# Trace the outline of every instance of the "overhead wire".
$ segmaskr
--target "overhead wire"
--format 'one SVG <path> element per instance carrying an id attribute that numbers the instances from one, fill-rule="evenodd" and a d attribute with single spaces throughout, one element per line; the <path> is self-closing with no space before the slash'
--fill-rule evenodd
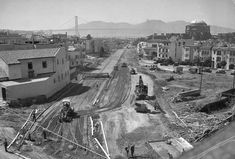
<path id="1" fill-rule="evenodd" d="M 86 147 L 74 142 L 75 141 L 72 141 L 54 132 L 42 126 L 38 123 L 36 121 L 36 126 L 37 126 L 55 135 L 62 138 L 63 139 L 80 147 L 97 155 L 104 158 L 108 158 L 107 157 L 100 154 Z M 16 116 L 18 116 L 20 118 L 26 120 L 24 119 L 26 118 L 22 117 L 16 113 L 16 112 L 9 109 L 5 107 L 5 109 L 6 109 L 11 112 L 13 112 L 17 114 Z M 33 121 L 29 121 L 29 122 L 34 123 Z"/>

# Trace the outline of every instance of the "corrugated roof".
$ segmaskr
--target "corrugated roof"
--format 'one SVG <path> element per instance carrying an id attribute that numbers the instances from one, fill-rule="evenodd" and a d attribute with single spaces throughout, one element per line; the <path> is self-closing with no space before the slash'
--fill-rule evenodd
<path id="1" fill-rule="evenodd" d="M 56 53 L 58 52 L 59 48 L 49 48 L 47 49 L 41 49 L 23 50 L 18 50 L 4 51 L 0 51 L 0 57 L 8 64 L 15 64 L 20 63 L 19 60 L 28 59 L 38 58 L 55 57 Z"/>

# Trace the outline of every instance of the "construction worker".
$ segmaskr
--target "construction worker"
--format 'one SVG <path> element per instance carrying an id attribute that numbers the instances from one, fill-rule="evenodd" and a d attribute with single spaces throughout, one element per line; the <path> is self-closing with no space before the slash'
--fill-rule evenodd
<path id="1" fill-rule="evenodd" d="M 99 86 L 98 82 L 96 85 L 96 89 L 98 90 Z"/>
<path id="2" fill-rule="evenodd" d="M 127 152 L 127 157 L 129 157 L 129 146 L 127 146 L 126 148 L 125 146 L 126 154 Z"/>
<path id="3" fill-rule="evenodd" d="M 135 145 L 132 145 L 131 148 L 131 156 L 134 157 L 134 155 Z"/>
<path id="4" fill-rule="evenodd" d="M 171 155 L 169 152 L 168 153 L 167 151 L 169 158 L 169 159 L 173 159 L 172 153 Z"/>
<path id="5" fill-rule="evenodd" d="M 46 130 L 44 128 L 42 134 L 44 139 L 48 139 L 47 138 Z"/>
<path id="6" fill-rule="evenodd" d="M 36 121 L 36 110 L 33 110 L 32 115 L 32 119 L 35 123 Z"/>
<path id="7" fill-rule="evenodd" d="M 6 152 L 8 152 L 8 148 L 7 150 L 8 144 L 6 137 L 3 144 L 4 145 L 5 151 Z"/>

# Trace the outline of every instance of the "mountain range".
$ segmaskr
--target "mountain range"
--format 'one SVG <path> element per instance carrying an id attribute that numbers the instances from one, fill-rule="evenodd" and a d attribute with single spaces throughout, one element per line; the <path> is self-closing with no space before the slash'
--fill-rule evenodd
<path id="1" fill-rule="evenodd" d="M 80 35 L 85 35 L 90 34 L 94 36 L 119 37 L 135 37 L 151 35 L 151 34 L 156 33 L 160 34 L 161 33 L 184 33 L 185 31 L 185 26 L 191 23 L 185 21 L 181 21 L 165 22 L 161 20 L 148 20 L 144 22 L 138 24 L 122 23 L 118 23 L 99 21 L 94 21 L 83 24 L 78 25 Z M 225 33 L 228 32 L 235 32 L 235 29 L 211 25 L 211 34 Z M 73 32 L 74 28 L 69 28 L 62 31 L 66 31 Z"/>

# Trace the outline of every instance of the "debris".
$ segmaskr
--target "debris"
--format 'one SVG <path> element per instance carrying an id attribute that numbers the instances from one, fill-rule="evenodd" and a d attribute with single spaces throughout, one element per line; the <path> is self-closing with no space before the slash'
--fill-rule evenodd
<path id="1" fill-rule="evenodd" d="M 68 149 L 72 151 L 73 150 L 76 148 L 72 145 L 68 145 Z"/>
<path id="2" fill-rule="evenodd" d="M 169 82 L 175 79 L 173 78 L 175 77 L 171 76 L 165 80 L 168 82 Z"/>
<path id="3" fill-rule="evenodd" d="M 164 91 L 168 91 L 169 89 L 169 87 L 162 87 L 163 92 Z"/>

